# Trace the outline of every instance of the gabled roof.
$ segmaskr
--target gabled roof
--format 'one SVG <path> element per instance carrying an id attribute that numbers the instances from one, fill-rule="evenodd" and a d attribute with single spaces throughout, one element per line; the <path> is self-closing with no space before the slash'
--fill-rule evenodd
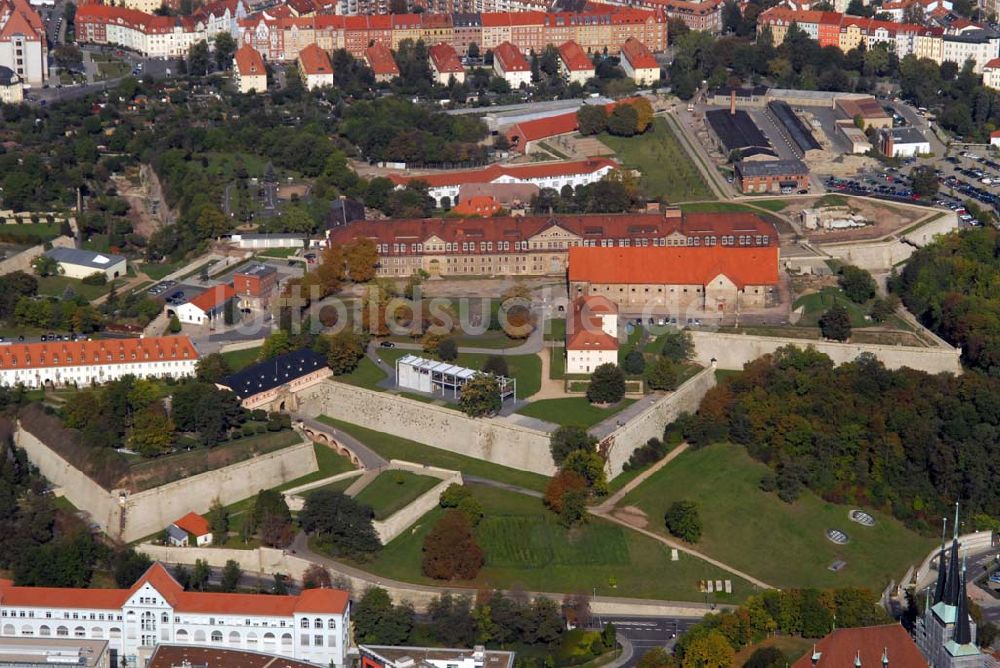
<path id="1" fill-rule="evenodd" d="M 127 259 L 123 256 L 99 253 L 91 251 L 72 248 L 56 247 L 45 252 L 46 256 L 60 263 L 72 264 L 92 268 L 96 271 L 103 271 Z"/>
<path id="2" fill-rule="evenodd" d="M 569 281 L 603 284 L 638 284 L 705 285 L 720 275 L 725 276 L 741 289 L 747 285 L 772 285 L 778 282 L 778 247 L 674 247 L 570 247 L 569 252 Z"/>
<path id="3" fill-rule="evenodd" d="M 813 650 L 808 652 L 793 664 L 793 668 L 846 668 L 858 665 L 875 668 L 883 666 L 883 656 L 888 660 L 889 667 L 925 668 L 929 665 L 905 629 L 899 623 L 880 626 L 836 629 L 818 642 Z M 812 659 L 818 654 L 817 661 Z M 860 664 L 856 663 L 860 656 Z"/>
<path id="4" fill-rule="evenodd" d="M 173 523 L 177 527 L 194 536 L 199 537 L 210 534 L 211 529 L 207 520 L 202 516 L 194 512 L 190 512 L 185 515 Z"/>
<path id="5" fill-rule="evenodd" d="M 71 341 L 36 343 L 14 343 L 0 347 L 0 369 L 66 367 L 84 364 L 93 365 L 130 364 L 148 362 L 190 360 L 198 360 L 198 354 L 188 336 L 165 336 L 136 339 L 103 339 L 83 341 Z"/>
<path id="6" fill-rule="evenodd" d="M 452 213 L 459 215 L 470 216 L 491 216 L 502 209 L 502 205 L 489 195 L 476 195 L 462 200 L 452 208 Z"/>
<path id="7" fill-rule="evenodd" d="M 385 75 L 398 76 L 400 72 L 396 64 L 389 48 L 385 46 L 382 42 L 377 41 L 365 50 L 365 56 L 368 63 L 371 68 L 376 75 Z"/>
<path id="8" fill-rule="evenodd" d="M 623 45 L 621 51 L 622 55 L 630 64 L 635 69 L 646 69 L 659 68 L 659 65 L 647 47 L 640 41 L 633 37 L 629 37 Z"/>
<path id="9" fill-rule="evenodd" d="M 298 59 L 304 72 L 308 75 L 333 75 L 333 67 L 329 55 L 321 48 L 317 44 L 313 43 L 305 47 L 298 55 Z"/>
<path id="10" fill-rule="evenodd" d="M 220 306 L 235 296 L 235 290 L 232 284 L 224 284 L 211 287 L 190 300 L 188 303 L 207 313 Z"/>
<path id="11" fill-rule="evenodd" d="M 256 76 L 266 74 L 266 68 L 262 57 L 250 44 L 245 44 L 236 51 L 235 58 L 237 70 L 243 76 Z"/>
<path id="12" fill-rule="evenodd" d="M 605 297 L 596 295 L 578 297 L 571 305 L 572 315 L 567 332 L 566 345 L 566 350 L 617 350 L 619 346 L 617 339 L 602 330 L 604 315 L 617 315 L 618 310 L 616 305 Z"/>
<path id="13" fill-rule="evenodd" d="M 231 390 L 242 400 L 254 395 L 280 386 L 327 366 L 325 358 L 311 349 L 303 349 L 284 354 L 274 358 L 257 363 L 221 380 L 219 384 Z"/>
<path id="14" fill-rule="evenodd" d="M 995 69 L 1000 68 L 1000 58 L 994 58 L 990 60 L 983 66 L 984 70 L 991 69 Z"/>
<path id="15" fill-rule="evenodd" d="M 494 51 L 494 57 L 499 63 L 505 72 L 524 72 L 530 70 L 530 65 L 518 48 L 510 42 L 506 41 L 496 47 Z"/>
<path id="16" fill-rule="evenodd" d="M 518 147 L 523 148 L 527 142 L 576 131 L 578 127 L 578 119 L 576 111 L 569 113 L 521 122 L 506 131 L 508 137 L 514 136 L 518 137 Z"/>
<path id="17" fill-rule="evenodd" d="M 458 55 L 454 48 L 449 44 L 443 42 L 432 46 L 428 50 L 428 54 L 436 70 L 441 73 L 457 73 L 464 72 L 464 68 Z"/>
<path id="18" fill-rule="evenodd" d="M 569 71 L 574 72 L 588 71 L 592 72 L 596 69 L 590 59 L 581 47 L 574 40 L 569 40 L 558 47 L 559 56 L 565 66 Z"/>

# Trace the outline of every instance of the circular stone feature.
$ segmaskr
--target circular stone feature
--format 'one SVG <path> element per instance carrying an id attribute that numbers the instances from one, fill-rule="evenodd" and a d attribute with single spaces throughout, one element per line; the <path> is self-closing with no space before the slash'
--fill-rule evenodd
<path id="1" fill-rule="evenodd" d="M 841 545 L 847 544 L 849 542 L 849 538 L 846 533 L 837 529 L 827 529 L 825 533 L 827 538 L 832 542 Z"/>

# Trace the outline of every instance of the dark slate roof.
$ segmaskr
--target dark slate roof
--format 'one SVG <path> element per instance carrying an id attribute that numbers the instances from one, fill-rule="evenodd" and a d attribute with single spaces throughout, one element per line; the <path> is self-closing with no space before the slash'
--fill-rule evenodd
<path id="1" fill-rule="evenodd" d="M 7 67 L 0 66 L 0 85 L 8 86 L 18 80 L 18 79 L 13 70 Z"/>
<path id="2" fill-rule="evenodd" d="M 786 102 L 782 101 L 770 101 L 767 108 L 777 120 L 791 139 L 803 154 L 807 151 L 821 149 L 821 146 L 807 127 Z"/>
<path id="3" fill-rule="evenodd" d="M 804 174 L 808 174 L 808 168 L 804 163 L 798 160 L 774 160 L 772 161 L 741 161 L 736 164 L 736 168 L 739 173 L 745 176 L 754 177 L 763 177 L 768 176 L 777 177 Z"/>
<path id="4" fill-rule="evenodd" d="M 753 147 L 770 147 L 770 143 L 746 112 L 738 109 L 734 114 L 727 109 L 706 111 L 706 119 L 712 129 L 724 146 L 727 152 L 732 150 Z"/>
<path id="5" fill-rule="evenodd" d="M 767 86 L 762 85 L 733 87 L 726 85 L 722 85 L 715 89 L 714 95 L 729 97 L 734 90 L 738 99 L 756 97 L 763 97 L 769 90 Z"/>
<path id="6" fill-rule="evenodd" d="M 241 400 L 259 393 L 273 389 L 326 366 L 326 361 L 323 356 L 309 349 L 301 349 L 253 365 L 241 371 L 222 379 L 220 384 L 231 389 Z"/>
<path id="7" fill-rule="evenodd" d="M 890 132 L 895 143 L 911 144 L 916 143 L 923 143 L 928 142 L 926 138 L 920 131 L 913 127 L 903 127 L 899 128 L 885 129 L 884 132 Z"/>
<path id="8" fill-rule="evenodd" d="M 344 198 L 335 200 L 331 205 L 330 211 L 327 217 L 327 224 L 330 228 L 344 225 L 359 220 L 365 220 L 365 208 L 363 204 L 356 200 Z"/>

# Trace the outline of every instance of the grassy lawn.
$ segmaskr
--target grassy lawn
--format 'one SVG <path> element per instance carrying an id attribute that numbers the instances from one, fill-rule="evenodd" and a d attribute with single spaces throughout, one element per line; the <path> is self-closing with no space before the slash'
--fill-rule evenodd
<path id="1" fill-rule="evenodd" d="M 797 324 L 798 327 L 818 326 L 819 318 L 835 304 L 839 304 L 845 308 L 850 316 L 852 328 L 871 326 L 872 322 L 865 319 L 865 313 L 862 307 L 848 299 L 844 293 L 838 288 L 832 287 L 826 287 L 817 292 L 802 296 L 794 302 L 793 309 L 803 308 L 803 313 Z"/>
<path id="2" fill-rule="evenodd" d="M 551 341 L 564 341 L 566 333 L 566 318 L 554 318 L 547 321 L 548 327 L 544 334 L 544 340 Z"/>
<path id="3" fill-rule="evenodd" d="M 726 444 L 717 444 L 684 453 L 626 496 L 621 505 L 634 505 L 643 510 L 650 519 L 649 529 L 664 531 L 661 518 L 669 504 L 681 499 L 690 499 L 698 503 L 704 531 L 697 549 L 779 587 L 801 587 L 866 586 L 879 591 L 890 578 L 898 578 L 911 563 L 919 563 L 934 544 L 934 539 L 921 537 L 886 515 L 866 508 L 878 520 L 874 527 L 864 527 L 849 520 L 848 513 L 852 506 L 828 503 L 806 490 L 795 504 L 786 504 L 774 494 L 760 491 L 759 480 L 770 469 L 749 456 L 742 447 Z M 851 540 L 847 545 L 837 546 L 824 536 L 827 528 L 837 528 L 847 533 Z M 830 571 L 828 567 L 837 558 L 848 563 L 838 574 Z M 774 559 L 774 547 L 781 545 L 782 559 Z"/>
<path id="4" fill-rule="evenodd" d="M 91 301 L 107 293 L 110 289 L 110 282 L 103 285 L 86 285 L 81 280 L 63 276 L 50 276 L 38 278 L 39 288 L 39 294 L 57 297 L 62 297 L 67 287 L 71 286 L 75 293 Z"/>
<path id="5" fill-rule="evenodd" d="M 272 249 L 269 249 L 265 251 L 257 253 L 257 256 L 269 258 L 278 258 L 280 259 L 287 258 L 296 254 L 301 249 L 297 248 L 276 248 Z"/>
<path id="6" fill-rule="evenodd" d="M 234 373 L 243 369 L 249 366 L 257 361 L 261 351 L 261 346 L 222 353 L 223 357 L 231 369 Z"/>
<path id="7" fill-rule="evenodd" d="M 98 63 L 98 68 L 97 79 L 113 79 L 125 76 L 130 72 L 129 64 L 122 61 L 112 60 L 110 61 Z"/>
<path id="8" fill-rule="evenodd" d="M 383 520 L 405 507 L 438 484 L 440 480 L 434 477 L 418 475 L 407 471 L 385 471 L 379 475 L 359 492 L 355 498 L 360 503 L 367 505 L 373 509 L 376 520 Z"/>
<path id="9" fill-rule="evenodd" d="M 655 118 L 651 129 L 644 134 L 626 138 L 613 136 L 606 133 L 600 135 L 599 139 L 615 152 L 618 159 L 624 166 L 641 170 L 640 186 L 648 198 L 665 198 L 671 202 L 715 199 L 714 194 L 705 182 L 697 167 L 671 130 L 664 118 Z"/>
<path id="10" fill-rule="evenodd" d="M 529 355 L 513 355 L 505 356 L 510 374 L 517 382 L 517 393 L 518 399 L 528 397 L 538 392 L 541 385 L 541 360 L 536 354 Z M 482 369 L 489 355 L 481 353 L 460 353 L 454 364 L 472 369 Z M 400 358 L 409 354 L 426 356 L 419 351 L 410 351 L 397 348 L 390 349 L 379 349 L 378 354 L 387 364 L 392 365 Z"/>
<path id="11" fill-rule="evenodd" d="M 386 375 L 382 371 L 369 357 L 365 356 L 360 361 L 357 368 L 351 373 L 333 377 L 340 382 L 377 391 L 383 390 L 377 386 L 377 383 L 385 379 Z"/>
<path id="12" fill-rule="evenodd" d="M 786 208 L 788 203 L 782 200 L 764 200 L 760 201 L 753 201 L 752 204 L 757 207 L 764 208 L 770 211 L 778 212 Z"/>
<path id="13" fill-rule="evenodd" d="M 54 238 L 59 236 L 61 225 L 57 223 L 43 223 L 24 223 L 5 225 L 0 226 L 0 238 L 10 239 L 12 241 L 28 243 L 40 243 Z"/>
<path id="14" fill-rule="evenodd" d="M 614 415 L 633 403 L 632 399 L 624 399 L 614 406 L 606 408 L 597 407 L 590 404 L 584 396 L 559 399 L 549 399 L 532 402 L 516 412 L 521 414 L 561 425 L 574 425 L 588 428 Z"/>
<path id="15" fill-rule="evenodd" d="M 110 244 L 108 234 L 93 234 L 83 242 L 83 249 L 103 253 L 109 252 Z"/>
<path id="16" fill-rule="evenodd" d="M 486 478 L 538 491 L 544 491 L 549 479 L 539 474 L 521 471 L 425 445 L 412 441 L 362 427 L 324 416 L 319 416 L 319 420 L 337 428 L 355 437 L 386 459 L 399 459 L 463 472 L 469 475 Z"/>
<path id="17" fill-rule="evenodd" d="M 140 269 L 148 276 L 152 279 L 158 281 L 164 278 L 184 266 L 184 262 L 181 261 L 173 263 L 145 263 L 141 265 Z"/>
<path id="18" fill-rule="evenodd" d="M 332 491 L 342 493 L 346 491 L 353 483 L 357 481 L 358 475 L 341 479 L 320 487 L 309 490 L 303 493 L 306 496 L 319 491 Z"/>
<path id="19" fill-rule="evenodd" d="M 475 581 L 455 584 L 475 587 L 524 588 L 530 590 L 557 592 L 586 591 L 606 595 L 704 601 L 697 587 L 699 579 L 733 579 L 734 594 L 717 596 L 718 602 L 738 602 L 751 593 L 749 585 L 699 560 L 683 555 L 677 562 L 671 561 L 668 548 L 652 539 L 614 524 L 593 518 L 584 526 L 571 530 L 561 527 L 538 499 L 487 487 L 471 485 L 470 489 L 483 506 L 486 515 L 476 530 L 477 538 L 486 555 L 486 564 Z M 408 531 L 389 543 L 373 561 L 362 565 L 365 569 L 386 577 L 427 584 L 435 583 L 420 572 L 422 540 L 443 511 L 435 509 Z"/>
<path id="20" fill-rule="evenodd" d="M 338 454 L 328 446 L 320 444 L 314 444 L 314 448 L 318 467 L 317 471 L 288 482 L 274 489 L 282 491 L 321 480 L 348 471 L 357 470 L 348 458 Z"/>

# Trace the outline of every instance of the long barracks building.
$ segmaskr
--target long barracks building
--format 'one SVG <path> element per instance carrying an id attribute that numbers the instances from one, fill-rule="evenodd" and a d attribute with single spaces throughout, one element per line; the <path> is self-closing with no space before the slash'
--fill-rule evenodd
<path id="1" fill-rule="evenodd" d="M 777 248 L 778 236 L 773 226 L 755 214 L 741 213 L 704 214 L 683 214 L 676 208 L 662 213 L 604 215 L 501 217 L 462 219 L 452 218 L 369 221 L 358 221 L 328 231 L 330 243 L 346 244 L 358 237 L 369 238 L 375 243 L 379 258 L 378 275 L 388 277 L 406 277 L 423 269 L 432 276 L 477 275 L 488 276 L 565 275 L 569 249 L 575 247 L 696 247 Z"/>

